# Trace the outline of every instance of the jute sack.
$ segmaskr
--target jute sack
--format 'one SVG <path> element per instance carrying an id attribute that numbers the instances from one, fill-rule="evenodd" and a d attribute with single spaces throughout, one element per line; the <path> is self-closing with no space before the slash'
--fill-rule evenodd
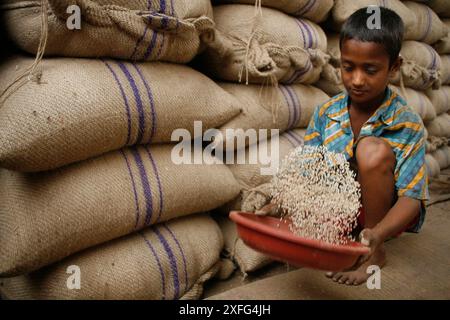
<path id="1" fill-rule="evenodd" d="M 10 299 L 119 299 L 160 299 L 164 300 L 179 299 L 187 296 L 194 299 L 200 297 L 197 287 L 200 281 L 205 281 L 205 274 L 210 278 L 217 270 L 216 266 L 223 243 L 223 238 L 217 223 L 208 215 L 194 215 L 164 223 L 83 251 L 54 264 L 27 275 L 11 278 L 1 279 L 0 289 Z M 68 279 L 71 275 L 66 272 L 70 266 L 78 266 L 80 274 L 80 289 L 69 289 L 66 283 L 73 284 Z M 191 290 L 198 292 L 195 296 L 191 296 Z"/>
<path id="2" fill-rule="evenodd" d="M 450 18 L 450 2 L 447 0 L 429 0 L 425 2 L 427 3 L 426 4 L 432 8 L 434 12 L 436 12 L 439 16 L 444 17 Z"/>
<path id="3" fill-rule="evenodd" d="M 50 0 L 44 1 L 22 0 L 8 0 L 5 4 L 0 7 L 4 14 L 4 21 L 11 39 L 21 48 L 29 53 L 40 54 L 45 50 L 45 55 L 50 56 L 87 57 L 91 58 L 104 57 L 144 61 L 165 61 L 179 63 L 189 62 L 198 53 L 200 46 L 200 34 L 213 28 L 212 13 L 211 5 L 209 0 L 177 0 L 173 1 L 157 0 L 148 1 L 144 0 L 135 1 L 115 0 Z M 81 11 L 79 17 L 81 18 L 80 29 L 70 30 L 67 25 L 73 21 L 73 12 L 67 9 L 72 5 L 77 5 Z M 45 48 L 39 46 L 42 35 L 46 37 L 46 44 Z"/>
<path id="4" fill-rule="evenodd" d="M 289 0 L 262 0 L 261 5 L 265 7 L 271 7 L 278 10 L 282 11 L 288 14 L 293 16 L 302 17 L 317 23 L 324 21 L 328 16 L 329 13 L 333 6 L 334 2 L 333 0 L 299 0 L 295 1 Z M 213 0 L 213 4 L 227 4 L 225 3 L 234 4 L 254 4 L 259 0 Z"/>
<path id="5" fill-rule="evenodd" d="M 274 260 L 264 254 L 254 250 L 246 245 L 238 236 L 236 226 L 227 216 L 216 217 L 223 234 L 224 242 L 224 250 L 226 255 L 237 263 L 241 272 L 245 275 L 249 272 L 257 270 L 267 265 Z"/>
<path id="6" fill-rule="evenodd" d="M 432 154 L 432 155 L 438 163 L 441 170 L 443 170 L 450 166 L 450 149 L 448 146 L 444 146 L 440 148 L 439 148 L 435 151 Z"/>
<path id="7" fill-rule="evenodd" d="M 445 113 L 450 110 L 450 86 L 442 86 L 441 88 L 437 90 L 433 90 L 429 89 L 426 91 L 426 94 L 430 100 L 436 111 L 436 114 L 439 115 L 443 113 Z"/>
<path id="8" fill-rule="evenodd" d="M 257 134 L 259 129 L 278 129 L 282 132 L 296 128 L 307 128 L 315 108 L 329 99 L 328 95 L 319 89 L 312 86 L 299 84 L 288 86 L 280 85 L 276 88 L 272 87 L 261 88 L 261 85 L 243 85 L 227 83 L 218 84 L 225 90 L 231 94 L 239 101 L 243 111 L 242 113 L 228 122 L 220 128 L 227 144 L 234 140 L 234 146 L 238 148 L 238 141 L 245 138 L 247 129 L 255 129 Z"/>
<path id="9" fill-rule="evenodd" d="M 429 98 L 422 92 L 407 88 L 402 89 L 398 87 L 392 86 L 390 87 L 398 94 L 403 97 L 403 98 L 417 113 L 421 117 L 424 122 L 430 122 L 436 118 L 436 110 Z"/>
<path id="10" fill-rule="evenodd" d="M 441 58 L 433 48 L 425 43 L 414 41 L 403 41 L 402 48 L 400 54 L 403 59 L 403 63 L 399 71 L 394 79 L 392 79 L 392 83 L 396 85 L 401 85 L 402 80 L 405 86 L 418 90 L 425 90 L 431 87 L 435 89 L 439 88 L 441 84 L 441 78 L 440 74 L 441 64 Z M 400 79 L 401 76 L 404 79 Z"/>
<path id="11" fill-rule="evenodd" d="M 427 43 L 428 44 L 432 44 L 436 42 L 446 36 L 448 32 L 447 28 L 434 11 L 424 4 L 419 3 L 410 1 L 403 1 L 404 5 L 410 9 L 414 13 L 416 18 L 414 28 L 410 28 L 409 39 Z"/>
<path id="12" fill-rule="evenodd" d="M 215 209 L 239 195 L 240 187 L 230 171 L 224 164 L 185 164 L 177 165 L 172 161 L 172 145 L 161 146 L 131 148 L 112 152 L 105 155 L 50 172 L 29 174 L 5 170 L 0 170 L 0 272 L 0 276 L 10 276 L 30 272 L 57 261 L 81 250 L 139 230 L 147 226 L 190 214 Z M 205 156 L 204 162 L 213 160 Z"/>
<path id="13" fill-rule="evenodd" d="M 434 178 L 439 176 L 440 172 L 440 168 L 439 164 L 431 154 L 426 154 L 425 157 L 425 162 L 427 173 L 430 178 Z"/>
<path id="14" fill-rule="evenodd" d="M 450 85 L 450 54 L 446 54 L 448 55 L 442 55 L 440 56 L 442 64 L 441 69 L 441 78 L 442 84 L 446 85 L 444 84 Z"/>
<path id="15" fill-rule="evenodd" d="M 270 144 L 275 140 L 261 141 L 255 145 L 250 146 L 246 149 L 245 156 L 245 164 L 239 164 L 237 163 L 228 165 L 228 167 L 231 171 L 236 179 L 240 184 L 243 189 L 247 189 L 255 187 L 268 182 L 272 179 L 272 175 L 263 175 L 260 169 L 269 167 L 269 165 L 262 163 L 259 153 L 263 150 L 268 150 L 267 154 L 269 154 L 271 158 L 272 164 L 281 164 L 281 162 L 288 153 L 294 148 L 303 145 L 303 138 L 306 130 L 302 129 L 298 129 L 294 130 L 288 131 L 279 136 L 279 150 L 278 154 L 270 154 L 274 147 Z M 252 164 L 250 159 L 257 159 L 257 163 Z"/>
<path id="16" fill-rule="evenodd" d="M 427 129 L 429 133 L 430 136 L 443 137 L 450 138 L 450 115 L 446 113 L 445 113 L 438 116 L 434 120 L 427 124 Z"/>
<path id="17" fill-rule="evenodd" d="M 39 171 L 51 169 L 95 156 L 130 145 L 151 143 L 170 142 L 172 132 L 179 128 L 185 128 L 194 136 L 194 121 L 202 121 L 203 128 L 219 127 L 240 112 L 240 108 L 232 96 L 219 87 L 211 80 L 202 74 L 186 66 L 163 63 L 130 63 L 117 61 L 59 58 L 51 58 L 42 60 L 40 67 L 42 71 L 38 80 L 26 82 L 15 90 L 10 90 L 9 95 L 0 108 L 0 166 L 21 171 Z M 0 90 L 5 88 L 32 62 L 31 58 L 18 57 L 0 65 Z"/>
<path id="18" fill-rule="evenodd" d="M 300 83 L 311 84 L 318 80 L 323 67 L 328 61 L 328 55 L 326 55 L 327 41 L 326 36 L 322 29 L 316 24 L 307 20 L 294 18 L 276 10 L 268 8 L 262 8 L 258 11 L 254 6 L 246 5 L 223 5 L 214 7 L 214 15 L 216 26 L 214 33 L 205 34 L 203 40 L 207 44 L 207 48 L 201 56 L 201 67 L 214 78 L 235 82 L 263 83 L 272 84 L 276 82 L 287 84 Z"/>
<path id="19" fill-rule="evenodd" d="M 350 16 L 353 13 L 359 9 L 366 7 L 370 5 L 376 5 L 388 8 L 396 12 L 400 16 L 403 21 L 405 28 L 405 39 L 412 39 L 413 33 L 417 23 L 415 15 L 411 10 L 398 0 L 335 0 L 334 6 L 332 10 L 332 16 L 335 29 L 339 30 L 344 23 Z"/>
<path id="20" fill-rule="evenodd" d="M 447 36 L 444 37 L 438 41 L 433 45 L 436 51 L 440 54 L 450 54 L 450 19 L 444 19 L 441 21 L 445 24 L 447 31 Z"/>

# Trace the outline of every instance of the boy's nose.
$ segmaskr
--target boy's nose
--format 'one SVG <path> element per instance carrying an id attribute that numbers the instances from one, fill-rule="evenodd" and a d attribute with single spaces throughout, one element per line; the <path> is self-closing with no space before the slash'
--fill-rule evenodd
<path id="1" fill-rule="evenodd" d="M 358 88 L 363 87 L 365 83 L 365 79 L 363 74 L 361 73 L 363 72 L 355 71 L 352 78 L 352 83 L 353 87 Z"/>

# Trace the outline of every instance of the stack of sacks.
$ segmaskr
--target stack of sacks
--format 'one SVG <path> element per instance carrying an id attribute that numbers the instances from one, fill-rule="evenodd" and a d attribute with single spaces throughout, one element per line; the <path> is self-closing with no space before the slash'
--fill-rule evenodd
<path id="1" fill-rule="evenodd" d="M 291 149 L 303 143 L 304 130 L 308 125 L 315 108 L 329 99 L 328 95 L 316 87 L 310 86 L 319 79 L 321 74 L 326 74 L 336 84 L 336 76 L 326 70 L 333 69 L 329 64 L 326 35 L 317 23 L 323 22 L 328 16 L 333 4 L 333 0 L 319 1 L 310 0 L 292 1 L 275 1 L 269 0 L 257 1 L 255 6 L 255 0 L 215 0 L 214 17 L 216 25 L 214 32 L 202 34 L 202 39 L 206 44 L 205 52 L 198 57 L 197 64 L 201 70 L 219 81 L 219 85 L 238 100 L 243 109 L 242 113 L 220 128 L 224 141 L 224 146 L 231 146 L 245 156 L 243 163 L 228 164 L 241 188 L 241 194 L 219 210 L 226 215 L 232 210 L 248 210 L 258 208 L 245 203 L 252 192 L 271 180 L 272 176 L 263 174 L 261 170 L 270 166 L 261 159 L 261 150 L 271 158 L 272 163 L 281 161 Z M 225 248 L 243 272 L 256 270 L 269 262 L 268 258 L 241 243 L 234 248 Z M 220 219 L 226 244 L 235 244 L 237 240 L 236 232 L 230 232 L 231 222 L 226 218 Z M 252 129 L 257 131 L 262 128 L 266 134 L 271 135 L 265 130 L 278 129 L 280 134 L 269 140 L 259 134 L 251 143 L 247 131 Z M 274 138 L 279 139 L 279 150 L 272 149 L 272 144 Z M 238 141 L 244 141 L 246 149 L 239 149 Z M 249 159 L 257 159 L 257 163 L 252 163 Z"/>
<path id="2" fill-rule="evenodd" d="M 202 121 L 203 129 L 218 128 L 240 113 L 239 102 L 206 76 L 186 66 L 166 62 L 189 62 L 200 51 L 200 33 L 212 27 L 210 2 L 185 0 L 130 3 L 121 0 L 101 1 L 76 1 L 82 11 L 81 30 L 70 31 L 66 29 L 65 11 L 70 1 L 54 1 L 42 2 L 43 9 L 33 1 L 11 1 L 1 6 L 10 35 L 19 47 L 40 57 L 43 48 L 39 44 L 41 15 L 48 32 L 45 56 L 36 67 L 31 57 L 15 56 L 0 64 L 0 90 L 2 94 L 0 113 L 0 187 L 0 277 L 15 277 L 1 280 L 0 291 L 10 298 L 95 299 L 151 299 L 198 298 L 201 293 L 201 284 L 216 273 L 223 242 L 220 230 L 210 217 L 196 215 L 223 205 L 239 195 L 240 187 L 230 170 L 221 161 L 205 154 L 203 164 L 177 165 L 173 160 L 174 145 L 169 144 L 174 129 L 183 128 L 194 138 L 194 121 Z M 81 290 L 70 290 L 66 285 L 68 265 L 77 265 L 81 272 Z M 109 58 L 126 58 L 132 61 L 116 61 Z M 104 59 L 83 59 L 78 57 L 100 57 Z"/>

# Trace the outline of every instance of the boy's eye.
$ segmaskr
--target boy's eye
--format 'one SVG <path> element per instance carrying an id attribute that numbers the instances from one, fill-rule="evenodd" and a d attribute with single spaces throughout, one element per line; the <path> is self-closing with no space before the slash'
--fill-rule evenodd
<path id="1" fill-rule="evenodd" d="M 352 67 L 350 66 L 348 66 L 344 65 L 343 68 L 346 72 L 348 72 L 352 71 Z"/>
<path id="2" fill-rule="evenodd" d="M 376 74 L 377 70 L 374 68 L 367 68 L 366 71 L 369 75 L 373 75 Z"/>

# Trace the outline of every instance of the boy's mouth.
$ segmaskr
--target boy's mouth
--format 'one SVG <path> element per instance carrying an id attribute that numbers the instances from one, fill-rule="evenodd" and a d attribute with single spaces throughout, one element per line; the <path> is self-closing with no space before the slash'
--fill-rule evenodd
<path id="1" fill-rule="evenodd" d="M 351 90 L 352 94 L 352 95 L 357 96 L 362 96 L 366 94 L 368 92 L 364 90 L 353 89 Z"/>

